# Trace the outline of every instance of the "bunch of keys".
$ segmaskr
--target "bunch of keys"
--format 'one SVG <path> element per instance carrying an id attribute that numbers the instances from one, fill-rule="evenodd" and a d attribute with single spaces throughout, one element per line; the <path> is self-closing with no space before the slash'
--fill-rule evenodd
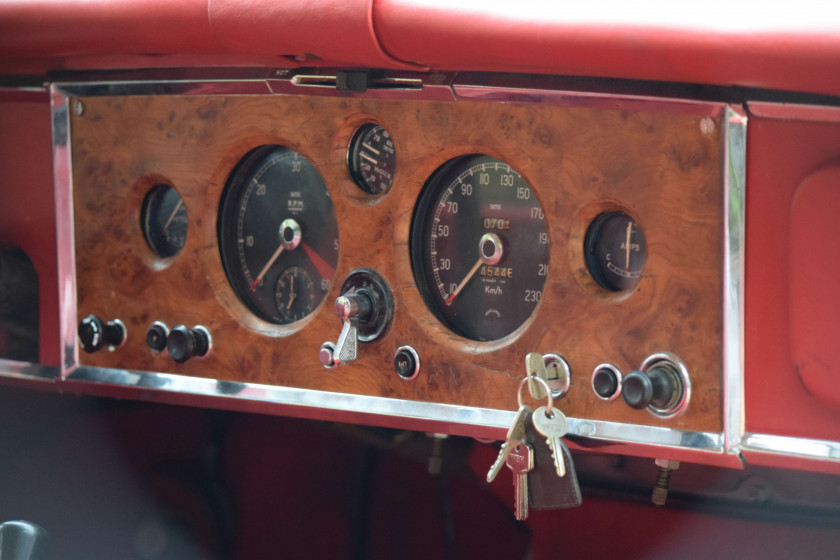
<path id="1" fill-rule="evenodd" d="M 514 479 L 516 520 L 527 520 L 529 505 L 533 505 L 536 509 L 560 508 L 581 505 L 581 496 L 571 455 L 562 440 L 568 429 L 568 423 L 562 412 L 554 406 L 550 388 L 544 379 L 537 377 L 526 377 L 520 384 L 517 395 L 519 407 L 496 460 L 487 474 L 487 482 L 493 482 L 504 464 L 513 471 Z M 547 403 L 534 411 L 522 401 L 522 388 L 535 381 L 543 386 Z M 535 483 L 532 488 L 528 481 L 532 476 Z"/>

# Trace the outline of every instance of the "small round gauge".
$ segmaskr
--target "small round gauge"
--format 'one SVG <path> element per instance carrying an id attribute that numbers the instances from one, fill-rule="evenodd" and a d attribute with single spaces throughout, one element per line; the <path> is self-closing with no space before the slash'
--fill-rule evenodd
<path id="1" fill-rule="evenodd" d="M 531 189 L 521 175 L 508 164 L 487 155 L 470 155 L 452 160 L 438 169 L 426 183 L 414 213 L 410 243 L 415 278 L 427 305 L 442 322 L 458 334 L 473 340 L 490 341 L 505 337 L 521 326 L 531 315 L 541 299 L 548 271 L 549 247 L 544 212 Z"/>
<path id="2" fill-rule="evenodd" d="M 397 162 L 394 144 L 389 134 L 382 126 L 371 123 L 367 123 L 359 128 L 355 133 L 349 146 L 347 158 L 348 168 L 353 179 L 360 188 L 371 194 L 380 194 L 389 190 L 393 184 Z"/>
<path id="3" fill-rule="evenodd" d="M 141 226 L 146 241 L 152 251 L 161 258 L 167 258 L 177 255 L 185 245 L 188 228 L 188 221 L 186 208 L 180 195 L 171 185 L 160 184 L 153 187 L 146 195 L 143 202 L 141 212 Z"/>
<path id="4" fill-rule="evenodd" d="M 304 318 L 321 303 L 330 289 L 335 273 L 339 248 L 338 231 L 333 204 L 322 178 L 313 165 L 299 153 L 289 148 L 271 145 L 257 148 L 244 157 L 230 176 L 222 198 L 218 221 L 219 244 L 224 268 L 235 293 L 248 308 L 262 319 L 277 324 L 287 324 Z M 304 296 L 308 288 L 312 296 Z"/>
<path id="5" fill-rule="evenodd" d="M 611 291 L 628 291 L 634 288 L 640 280 L 647 256 L 646 240 L 642 229 L 631 216 L 621 211 L 611 211 L 599 215 L 588 228 L 584 243 L 588 269 L 598 284 Z"/>
<path id="6" fill-rule="evenodd" d="M 275 303 L 280 316 L 285 322 L 294 322 L 302 319 L 311 313 L 314 309 L 316 301 L 316 291 L 309 273 L 303 268 L 296 266 L 292 266 L 283 271 L 280 275 L 275 286 Z"/>

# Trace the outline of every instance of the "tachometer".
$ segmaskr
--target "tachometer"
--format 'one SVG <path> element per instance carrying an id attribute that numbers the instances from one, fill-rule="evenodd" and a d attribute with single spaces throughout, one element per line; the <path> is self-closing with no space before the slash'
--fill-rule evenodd
<path id="1" fill-rule="evenodd" d="M 450 161 L 437 170 L 425 185 L 414 214 L 411 238 L 412 261 L 416 280 L 428 306 L 443 323 L 462 336 L 479 341 L 497 340 L 511 334 L 529 318 L 542 298 L 549 262 L 549 244 L 544 212 L 530 187 L 518 172 L 506 163 L 487 155 L 469 155 Z"/>
<path id="2" fill-rule="evenodd" d="M 221 256 L 227 276 L 236 294 L 249 309 L 262 319 L 277 324 L 285 324 L 300 320 L 311 313 L 326 296 L 334 277 L 339 245 L 336 219 L 332 202 L 322 178 L 313 165 L 296 151 L 281 146 L 263 146 L 252 151 L 239 163 L 229 179 L 220 207 L 218 227 Z"/>

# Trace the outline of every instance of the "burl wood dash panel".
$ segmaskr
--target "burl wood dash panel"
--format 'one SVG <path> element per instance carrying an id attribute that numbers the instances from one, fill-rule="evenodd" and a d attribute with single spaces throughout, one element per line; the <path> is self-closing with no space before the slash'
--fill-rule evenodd
<path id="1" fill-rule="evenodd" d="M 571 390 L 560 404 L 568 416 L 717 432 L 721 431 L 723 190 L 721 125 L 701 127 L 699 115 L 474 101 L 451 102 L 279 96 L 187 96 L 84 98 L 84 113 L 71 120 L 79 318 L 92 313 L 105 319 L 120 318 L 129 328 L 127 344 L 115 351 L 81 355 L 82 364 L 510 410 L 516 408 L 516 387 L 525 373 L 525 355 L 532 351 L 561 353 L 574 372 Z M 550 240 L 550 267 L 542 301 L 525 327 L 503 341 L 476 344 L 447 331 L 426 307 L 413 278 L 408 242 L 412 212 L 423 185 L 436 168 L 455 156 L 480 152 L 500 158 L 518 170 L 529 183 L 545 211 Z M 300 151 L 321 172 L 335 206 L 340 242 L 336 280 L 324 304 L 299 325 L 275 326 L 256 319 L 235 296 L 224 274 L 217 241 L 217 212 L 223 189 L 236 163 L 252 148 L 275 143 Z M 628 407 L 621 399 L 605 403 L 594 396 L 589 379 L 596 365 L 609 361 L 626 373 L 638 367 L 648 354 L 671 351 L 689 366 L 692 384 L 692 398 L 686 414 L 669 422 Z M 361 346 L 359 360 L 330 371 L 319 365 L 318 349 L 325 340 L 336 341 L 341 326 L 332 305 L 343 277 L 360 266 L 377 269 L 394 291 L 396 319 L 384 338 Z M 582 253 L 586 226 L 601 212 L 619 207 L 634 216 L 646 233 L 649 255 L 641 281 L 631 294 L 617 296 L 598 287 L 588 274 Z M 372 197 L 354 186 L 344 162 L 351 134 L 364 122 L 379 122 L 392 134 L 399 159 L 395 186 L 386 196 Z M 147 247 L 140 226 L 140 206 L 149 187 L 162 182 L 173 185 L 183 197 L 190 225 L 185 248 L 177 257 L 161 260 Z M 205 325 L 213 334 L 214 350 L 208 358 L 176 365 L 167 355 L 156 355 L 145 345 L 145 330 L 156 319 L 169 324 Z M 421 354 L 421 374 L 411 382 L 400 379 L 391 366 L 396 348 L 410 343 Z"/>

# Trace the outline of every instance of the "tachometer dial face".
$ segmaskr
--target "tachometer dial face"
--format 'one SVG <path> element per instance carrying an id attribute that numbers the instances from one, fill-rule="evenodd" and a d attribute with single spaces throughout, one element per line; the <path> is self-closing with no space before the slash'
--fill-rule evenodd
<path id="1" fill-rule="evenodd" d="M 584 242 L 588 269 L 599 285 L 611 291 L 628 291 L 635 287 L 640 280 L 647 255 L 646 242 L 644 232 L 630 215 L 620 211 L 602 213 L 590 225 Z"/>
<path id="2" fill-rule="evenodd" d="M 326 296 L 334 278 L 339 246 L 337 225 L 332 201 L 320 174 L 309 161 L 296 151 L 281 146 L 263 146 L 252 151 L 238 164 L 228 181 L 220 208 L 218 225 L 220 250 L 226 274 L 236 294 L 249 309 L 262 319 L 277 324 L 285 324 L 300 320 L 311 313 Z M 305 293 L 311 289 L 311 297 Z"/>
<path id="3" fill-rule="evenodd" d="M 177 255 L 185 246 L 188 227 L 188 220 L 186 208 L 180 195 L 171 185 L 159 184 L 152 188 L 147 194 L 144 199 L 141 211 L 141 224 L 145 239 L 151 250 L 160 257 L 167 258 Z"/>
<path id="4" fill-rule="evenodd" d="M 367 123 L 359 128 L 354 135 L 349 146 L 347 160 L 349 171 L 356 184 L 365 191 L 371 194 L 380 194 L 386 192 L 393 185 L 397 162 L 394 143 L 389 134 L 382 126 L 371 123 Z"/>
<path id="5" fill-rule="evenodd" d="M 411 240 L 412 262 L 417 283 L 428 306 L 443 323 L 460 335 L 477 341 L 494 341 L 511 334 L 529 318 L 542 298 L 549 262 L 549 243 L 544 212 L 530 187 L 516 170 L 506 163 L 487 155 L 470 155 L 450 161 L 435 172 L 424 187 L 413 218 Z"/>

